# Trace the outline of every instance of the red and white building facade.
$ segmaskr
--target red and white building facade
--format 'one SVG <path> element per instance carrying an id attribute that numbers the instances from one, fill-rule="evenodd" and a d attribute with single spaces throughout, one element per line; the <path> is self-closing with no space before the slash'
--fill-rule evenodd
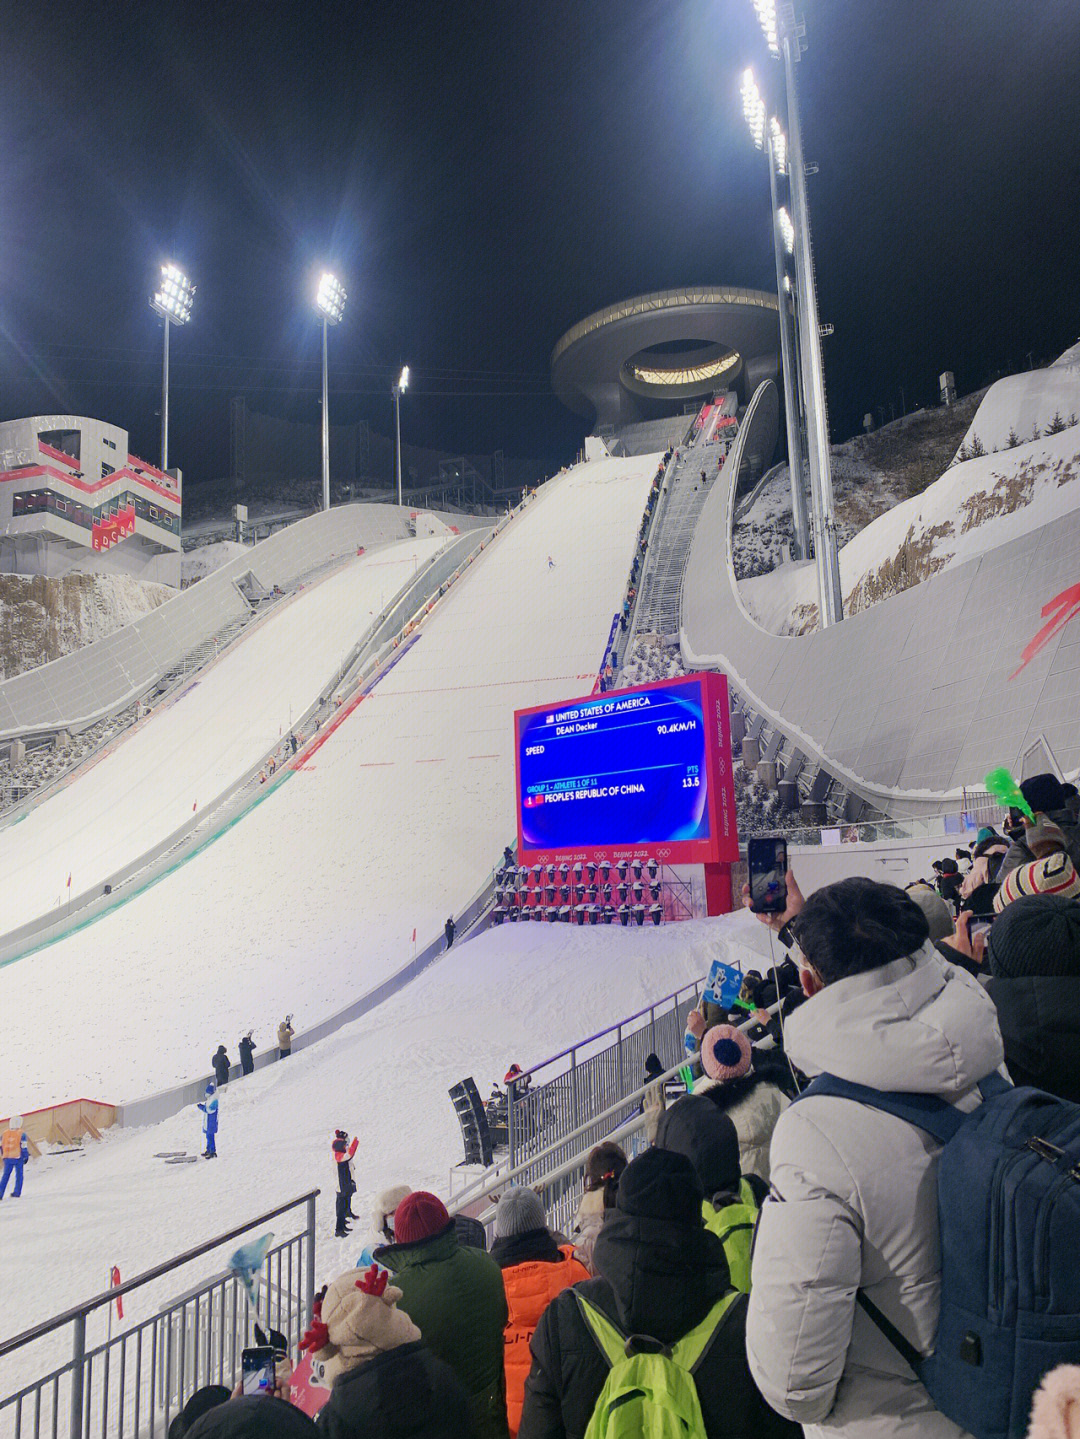
<path id="1" fill-rule="evenodd" d="M 0 572 L 59 577 L 67 573 L 127 573 L 143 580 L 179 586 L 181 547 L 181 472 L 166 473 L 128 453 L 128 432 L 105 422 L 81 416 L 51 415 L 0 422 Z"/>

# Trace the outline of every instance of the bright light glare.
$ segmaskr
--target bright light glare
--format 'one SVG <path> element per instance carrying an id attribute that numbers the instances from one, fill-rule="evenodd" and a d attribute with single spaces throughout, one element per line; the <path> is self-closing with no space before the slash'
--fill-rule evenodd
<path id="1" fill-rule="evenodd" d="M 398 389 L 404 391 L 408 387 L 410 375 L 409 366 L 405 365 L 402 369 L 398 383 Z"/>
<path id="2" fill-rule="evenodd" d="M 787 140 L 778 120 L 774 115 L 769 122 L 774 162 L 777 174 L 782 176 L 787 174 Z"/>
<path id="3" fill-rule="evenodd" d="M 317 307 L 329 323 L 336 324 L 342 320 L 347 293 L 340 281 L 331 272 L 323 272 L 319 285 L 316 300 Z"/>
<path id="4" fill-rule="evenodd" d="M 792 290 L 791 277 L 785 274 L 783 281 L 784 292 L 790 294 Z"/>
<path id="5" fill-rule="evenodd" d="M 176 324 L 184 324 L 190 319 L 195 287 L 188 278 L 174 263 L 162 265 L 160 286 L 158 290 L 151 298 L 151 306 L 160 314 Z"/>
<path id="6" fill-rule="evenodd" d="M 776 7 L 776 0 L 753 0 L 755 10 L 757 14 L 770 51 L 775 56 L 779 56 L 780 51 Z"/>
<path id="7" fill-rule="evenodd" d="M 785 248 L 788 254 L 794 254 L 794 242 L 795 234 L 793 224 L 786 208 L 780 207 L 777 213 L 777 218 Z"/>
<path id="8" fill-rule="evenodd" d="M 765 107 L 755 80 L 752 68 L 744 70 L 741 88 L 744 115 L 756 148 L 763 149 L 765 126 Z"/>

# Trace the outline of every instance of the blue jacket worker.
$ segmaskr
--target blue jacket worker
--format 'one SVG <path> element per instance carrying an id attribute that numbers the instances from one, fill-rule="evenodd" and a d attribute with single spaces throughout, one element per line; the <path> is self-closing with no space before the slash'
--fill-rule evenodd
<path id="1" fill-rule="evenodd" d="M 203 1114 L 203 1129 L 206 1146 L 203 1154 L 203 1158 L 210 1158 L 217 1157 L 216 1144 L 216 1136 L 218 1128 L 218 1107 L 219 1103 L 215 1085 L 211 1080 L 206 1087 L 204 1101 L 198 1104 L 198 1108 Z"/>

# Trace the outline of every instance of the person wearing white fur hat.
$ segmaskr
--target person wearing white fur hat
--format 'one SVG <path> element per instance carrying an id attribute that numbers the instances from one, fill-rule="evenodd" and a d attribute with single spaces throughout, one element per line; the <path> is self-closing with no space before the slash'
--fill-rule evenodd
<path id="1" fill-rule="evenodd" d="M 334 1439 L 390 1439 L 401 1432 L 400 1420 L 407 1409 L 409 1434 L 415 1439 L 468 1439 L 472 1432 L 467 1396 L 452 1369 L 425 1346 L 419 1329 L 398 1306 L 402 1291 L 389 1282 L 387 1273 L 374 1265 L 358 1279 L 355 1269 L 337 1278 L 316 1302 L 314 1321 L 301 1343 L 331 1382 L 331 1395 L 318 1417 L 318 1430 Z"/>

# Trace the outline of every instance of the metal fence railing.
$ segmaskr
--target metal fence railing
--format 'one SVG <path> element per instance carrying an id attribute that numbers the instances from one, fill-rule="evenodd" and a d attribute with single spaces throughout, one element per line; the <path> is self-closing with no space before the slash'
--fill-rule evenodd
<path id="1" fill-rule="evenodd" d="M 682 1053 L 687 1015 L 696 1003 L 704 981 L 698 980 L 536 1066 L 508 1085 L 508 1138 L 510 1167 L 516 1166 L 549 1147 L 637 1089 L 642 1081 L 646 1057 L 654 1052 L 666 1068 L 676 1063 Z M 616 1125 L 632 1115 L 636 1106 L 628 1100 L 625 1112 L 616 1116 Z"/>
<path id="2" fill-rule="evenodd" d="M 315 1275 L 315 1200 L 319 1191 L 313 1190 L 0 1344 L 0 1377 L 35 1367 L 35 1346 L 68 1341 L 70 1356 L 35 1379 L 0 1379 L 8 1393 L 0 1401 L 0 1433 L 19 1439 L 61 1438 L 148 1439 L 166 1435 L 172 1419 L 197 1388 L 216 1382 L 233 1388 L 239 1377 L 242 1348 L 252 1343 L 252 1314 L 246 1292 L 231 1271 L 218 1272 L 166 1303 L 153 1315 L 116 1334 L 109 1332 L 97 1343 L 88 1342 L 88 1319 L 106 1314 L 114 1302 L 192 1264 L 222 1245 L 238 1243 L 263 1231 L 269 1222 L 302 1210 L 303 1227 L 269 1249 L 262 1272 L 260 1311 L 264 1320 L 294 1341 L 311 1318 Z"/>

